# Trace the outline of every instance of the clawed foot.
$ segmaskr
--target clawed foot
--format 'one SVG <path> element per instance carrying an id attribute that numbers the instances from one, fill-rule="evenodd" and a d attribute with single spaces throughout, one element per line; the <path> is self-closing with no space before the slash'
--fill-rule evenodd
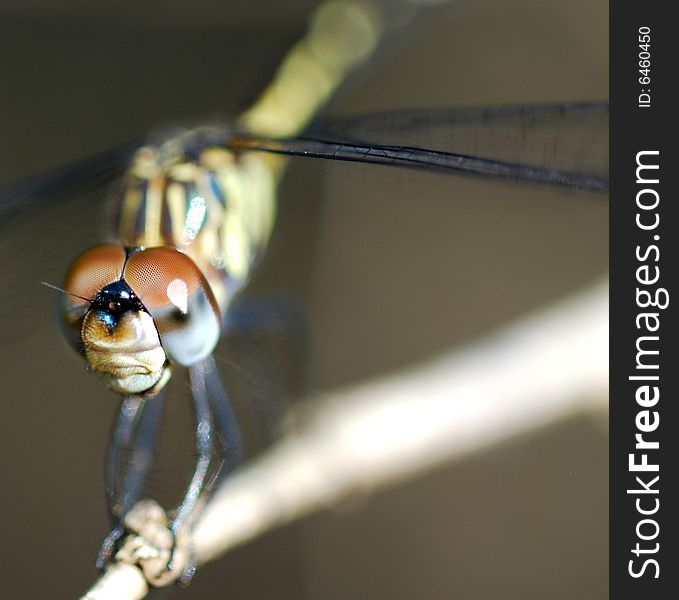
<path id="1" fill-rule="evenodd" d="M 155 587 L 163 587 L 176 582 L 180 585 L 188 586 L 196 572 L 196 561 L 190 545 L 189 535 L 186 531 L 177 533 L 172 531 L 169 520 L 164 510 L 155 501 L 144 500 L 137 503 L 125 517 L 124 524 L 113 529 L 105 539 L 97 556 L 97 568 L 103 568 L 114 555 L 118 561 L 136 565 L 142 572 L 149 583 Z"/>
<path id="2" fill-rule="evenodd" d="M 95 562 L 95 566 L 99 571 L 103 571 L 106 567 L 117 550 L 119 543 L 125 532 L 125 527 L 120 523 L 111 530 L 102 543 L 97 554 Z"/>
<path id="3" fill-rule="evenodd" d="M 177 580 L 178 585 L 182 587 L 188 587 L 196 573 L 197 563 L 192 547 L 188 547 L 180 545 L 177 534 L 170 528 L 172 536 L 172 545 L 166 567 L 166 571 L 169 575 L 179 569 L 182 573 Z"/>

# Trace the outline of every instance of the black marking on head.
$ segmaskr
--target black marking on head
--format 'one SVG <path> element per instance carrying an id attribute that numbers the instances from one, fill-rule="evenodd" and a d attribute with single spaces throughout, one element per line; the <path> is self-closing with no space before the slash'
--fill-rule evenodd
<path id="1" fill-rule="evenodd" d="M 112 318 L 112 327 L 122 314 L 128 311 L 143 311 L 147 312 L 145 307 L 123 278 L 102 288 L 97 294 L 91 305 L 91 309 L 100 311 L 109 314 Z"/>

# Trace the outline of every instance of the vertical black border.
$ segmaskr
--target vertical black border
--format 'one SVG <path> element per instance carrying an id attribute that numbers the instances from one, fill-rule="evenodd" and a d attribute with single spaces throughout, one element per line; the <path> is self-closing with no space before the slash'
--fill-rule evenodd
<path id="1" fill-rule="evenodd" d="M 679 460 L 679 364 L 677 316 L 677 257 L 679 250 L 678 190 L 675 182 L 679 177 L 676 147 L 679 143 L 678 110 L 675 82 L 679 85 L 679 31 L 671 2 L 613 0 L 610 4 L 611 193 L 610 218 L 610 253 L 611 268 L 610 309 L 610 597 L 616 600 L 637 599 L 649 600 L 679 598 L 679 535 L 676 516 L 679 511 L 679 501 L 676 483 Z M 652 310 L 659 315 L 657 370 L 637 371 L 637 341 L 645 332 L 637 326 L 637 315 Z M 644 231 L 637 226 L 637 192 L 650 186 L 659 193 L 659 226 L 654 231 Z M 659 184 L 639 184 L 636 178 L 637 152 L 659 150 Z M 642 407 L 636 402 L 635 391 L 644 382 L 632 381 L 628 377 L 643 373 L 658 375 L 660 380 L 648 383 L 659 387 L 659 402 L 653 407 Z M 645 439 L 659 441 L 659 450 L 635 450 L 639 414 L 645 410 L 656 411 L 659 425 L 655 431 L 643 433 Z M 650 27 L 650 85 L 639 82 L 639 27 Z M 663 287 L 669 292 L 669 306 L 664 309 L 640 308 L 637 302 L 637 289 L 652 291 Z M 660 465 L 657 472 L 630 472 L 629 455 L 636 452 L 638 461 L 645 451 L 649 462 Z M 659 268 L 660 278 L 656 285 L 641 285 L 637 278 L 637 269 L 645 265 Z M 646 517 L 658 524 L 658 536 L 651 540 L 638 539 L 637 526 Z M 650 487 L 658 493 L 634 494 L 627 491 L 642 488 L 635 479 L 638 475 L 648 484 L 657 474 L 660 479 Z M 656 261 L 654 251 L 646 261 L 637 259 L 652 243 L 658 246 L 659 256 Z M 643 90 L 650 90 L 651 107 L 639 108 L 639 96 Z M 635 503 L 638 497 L 642 509 L 651 509 L 659 499 L 658 511 L 651 515 L 641 515 Z M 632 577 L 629 569 L 641 571 L 646 559 L 657 560 L 659 570 L 650 562 L 640 577 Z M 647 522 L 640 527 L 643 535 L 651 536 L 656 526 Z M 638 542 L 647 553 L 636 555 L 633 550 Z M 658 543 L 657 552 L 650 552 Z"/>

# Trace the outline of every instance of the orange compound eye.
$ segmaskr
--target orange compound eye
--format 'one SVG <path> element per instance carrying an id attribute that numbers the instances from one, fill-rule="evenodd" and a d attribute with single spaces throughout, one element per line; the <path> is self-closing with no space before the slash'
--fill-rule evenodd
<path id="1" fill-rule="evenodd" d="M 123 278 L 141 301 L 154 320 L 166 353 L 173 361 L 185 366 L 191 365 L 209 355 L 218 341 L 221 327 L 219 310 L 209 285 L 199 269 L 189 256 L 169 247 L 158 247 L 138 251 L 130 255 L 124 267 Z"/>
<path id="2" fill-rule="evenodd" d="M 125 250 L 120 246 L 112 244 L 106 244 L 93 247 L 83 253 L 73 262 L 66 275 L 64 289 L 79 296 L 93 300 L 99 291 L 107 285 L 120 279 L 126 256 Z M 87 304 L 85 301 L 74 297 L 69 297 L 74 304 Z"/>
<path id="3" fill-rule="evenodd" d="M 81 330 L 82 320 L 90 305 L 89 300 L 93 300 L 99 291 L 107 285 L 120 279 L 126 256 L 125 250 L 120 246 L 109 244 L 95 246 L 82 253 L 71 265 L 66 275 L 63 287 L 69 294 L 62 296 L 59 301 L 60 323 L 62 332 L 72 347 L 79 351 L 81 345 Z"/>
<path id="4" fill-rule="evenodd" d="M 174 306 L 183 312 L 187 312 L 186 307 L 189 295 L 194 293 L 203 283 L 203 278 L 201 272 L 192 260 L 186 255 L 173 248 L 167 247 L 158 247 L 142 250 L 131 254 L 126 264 L 123 276 L 125 280 L 134 291 L 148 310 L 165 306 Z"/>

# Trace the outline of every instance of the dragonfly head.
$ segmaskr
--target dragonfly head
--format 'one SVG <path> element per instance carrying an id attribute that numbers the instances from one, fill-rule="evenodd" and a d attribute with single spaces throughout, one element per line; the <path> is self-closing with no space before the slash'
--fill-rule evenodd
<path id="1" fill-rule="evenodd" d="M 220 313 L 209 286 L 197 266 L 187 255 L 169 247 L 125 249 L 119 246 L 108 244 L 94 247 L 77 258 L 67 275 L 65 287 L 70 293 L 62 298 L 60 310 L 62 330 L 70 344 L 83 355 L 91 369 L 103 377 L 109 388 L 121 394 L 138 394 L 159 391 L 169 379 L 171 363 L 189 366 L 208 356 L 217 344 L 220 332 Z"/>

